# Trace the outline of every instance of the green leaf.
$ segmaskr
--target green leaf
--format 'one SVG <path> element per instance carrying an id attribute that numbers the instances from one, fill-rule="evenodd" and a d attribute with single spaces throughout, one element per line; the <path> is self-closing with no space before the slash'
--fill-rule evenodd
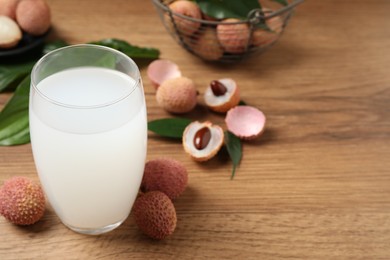
<path id="1" fill-rule="evenodd" d="M 183 135 L 183 133 L 186 127 L 191 123 L 191 119 L 179 118 L 163 118 L 165 119 L 161 119 L 150 121 L 148 123 L 148 130 L 153 132 L 164 137 L 175 138 L 181 139 Z"/>
<path id="2" fill-rule="evenodd" d="M 19 64 L 1 65 L 0 68 L 0 92 L 13 86 L 18 84 L 25 76 L 29 74 L 31 70 L 35 63 L 35 61 L 30 61 L 26 63 Z"/>
<path id="3" fill-rule="evenodd" d="M 289 4 L 287 0 L 271 0 L 285 6 L 287 6 Z"/>
<path id="4" fill-rule="evenodd" d="M 240 101 L 238 105 L 241 106 L 246 106 L 247 105 L 245 101 L 241 100 Z"/>
<path id="5" fill-rule="evenodd" d="M 139 58 L 156 59 L 158 58 L 160 53 L 158 49 L 152 48 L 148 48 L 140 47 L 133 45 L 132 45 L 127 42 L 122 40 L 109 38 L 110 39 L 104 39 L 99 41 L 91 42 L 89 43 L 108 47 L 115 49 L 124 53 L 130 57 L 133 58 Z"/>
<path id="6" fill-rule="evenodd" d="M 232 161 L 233 165 L 232 173 L 231 178 L 232 179 L 234 178 L 237 166 L 239 165 L 242 157 L 242 147 L 241 140 L 235 135 L 229 131 L 225 131 L 225 141 L 225 145 L 227 149 L 229 155 Z"/>
<path id="7" fill-rule="evenodd" d="M 49 42 L 44 45 L 42 53 L 44 55 L 56 49 L 61 48 L 67 46 L 69 44 L 62 40 L 56 40 L 58 41 Z"/>
<path id="8" fill-rule="evenodd" d="M 202 12 L 209 16 L 219 19 L 231 18 L 246 19 L 249 13 L 254 9 L 260 9 L 261 6 L 258 0 L 239 0 L 241 1 L 233 0 L 195 0 L 202 11 Z"/>
<path id="9" fill-rule="evenodd" d="M 30 141 L 29 132 L 28 114 L 29 98 L 30 80 L 30 76 L 27 76 L 18 86 L 14 94 L 0 113 L 0 145 L 15 145 L 27 143 Z"/>

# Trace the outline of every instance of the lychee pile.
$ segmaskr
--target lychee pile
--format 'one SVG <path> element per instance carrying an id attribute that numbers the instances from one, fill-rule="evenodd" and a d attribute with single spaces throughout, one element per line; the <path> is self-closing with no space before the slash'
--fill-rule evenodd
<path id="1" fill-rule="evenodd" d="M 224 78 L 216 80 L 212 80 L 206 88 L 203 96 L 205 105 L 211 110 L 218 113 L 226 114 L 225 121 L 227 130 L 228 130 L 239 138 L 245 140 L 252 140 L 260 136 L 263 132 L 265 128 L 266 119 L 262 111 L 254 107 L 249 106 L 239 105 L 240 101 L 240 92 L 237 83 L 232 78 Z M 157 102 L 162 108 L 171 113 L 176 114 L 182 114 L 190 112 L 197 106 L 197 91 L 194 81 L 188 78 L 183 77 L 178 65 L 168 60 L 155 60 L 148 68 L 147 74 L 152 84 L 157 88 L 156 95 Z M 183 134 L 182 143 L 185 151 L 196 161 L 206 161 L 212 158 L 218 153 L 224 142 L 224 131 L 220 126 L 215 125 L 208 121 L 204 122 L 196 121 L 187 126 Z M 159 81 L 159 85 L 155 84 Z"/>
<path id="2" fill-rule="evenodd" d="M 6 49 L 15 47 L 21 41 L 23 32 L 24 32 L 33 36 L 40 36 L 47 32 L 51 23 L 51 16 L 50 9 L 45 0 L 0 0 L 0 48 Z"/>
<path id="3" fill-rule="evenodd" d="M 284 22 L 281 16 L 276 16 L 270 17 L 272 10 L 268 8 L 262 8 L 262 13 L 265 18 L 263 26 L 252 26 L 248 21 L 238 19 L 234 17 L 227 17 L 220 19 L 217 17 L 211 17 L 205 14 L 195 1 L 185 0 L 170 1 L 168 6 L 173 15 L 165 14 L 164 18 L 170 32 L 179 34 L 180 40 L 185 47 L 198 56 L 204 59 L 213 61 L 220 60 L 224 57 L 231 57 L 231 55 L 240 55 L 250 51 L 258 47 L 264 48 L 275 42 L 279 37 L 284 27 Z M 189 18 L 182 18 L 184 16 Z"/>
<path id="4" fill-rule="evenodd" d="M 21 177 L 17 176 L 5 181 L 3 185 L 0 189 L 0 214 L 13 223 L 17 225 L 30 225 L 35 223 L 41 219 L 45 211 L 45 197 L 40 185 L 25 177 Z"/>
<path id="5" fill-rule="evenodd" d="M 178 161 L 166 158 L 160 158 L 148 161 L 145 165 L 144 174 L 141 185 L 141 192 L 133 206 L 132 212 L 137 225 L 143 233 L 153 239 L 160 240 L 169 236 L 174 232 L 177 222 L 176 210 L 172 201 L 176 199 L 183 193 L 187 186 L 188 180 L 188 174 L 186 168 Z"/>

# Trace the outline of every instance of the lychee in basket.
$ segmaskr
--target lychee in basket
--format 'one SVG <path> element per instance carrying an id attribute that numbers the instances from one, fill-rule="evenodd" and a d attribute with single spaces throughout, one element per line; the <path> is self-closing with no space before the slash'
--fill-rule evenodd
<path id="1" fill-rule="evenodd" d="M 187 2 L 186 5 L 196 5 L 195 1 L 180 1 L 152 0 L 156 8 L 162 22 L 167 30 L 176 41 L 189 52 L 205 60 L 223 62 L 234 62 L 252 55 L 256 53 L 260 53 L 266 50 L 276 42 L 284 31 L 295 7 L 304 0 L 297 0 L 286 2 L 288 5 L 282 5 L 278 3 L 280 1 L 264 0 L 261 1 L 261 9 L 254 9 L 250 11 L 245 19 L 229 18 L 221 20 L 210 17 L 201 12 L 200 15 L 189 10 L 183 10 L 183 6 L 178 6 L 177 2 Z"/>

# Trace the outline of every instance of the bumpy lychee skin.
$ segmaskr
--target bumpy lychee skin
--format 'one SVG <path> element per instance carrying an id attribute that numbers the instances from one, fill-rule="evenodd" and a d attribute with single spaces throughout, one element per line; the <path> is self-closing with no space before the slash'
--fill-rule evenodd
<path id="1" fill-rule="evenodd" d="M 234 54 L 239 54 L 245 52 L 248 46 L 250 33 L 249 29 L 248 24 L 244 23 L 238 23 L 241 20 L 234 18 L 229 18 L 222 21 L 222 23 L 218 24 L 217 29 L 217 36 L 220 43 L 226 52 Z M 237 23 L 239 24 L 233 24 Z"/>
<path id="2" fill-rule="evenodd" d="M 191 21 L 187 19 L 185 19 L 176 15 L 175 14 L 179 14 L 193 18 L 197 19 L 201 19 L 202 17 L 201 12 L 198 6 L 193 2 L 185 0 L 177 0 L 179 1 L 175 1 L 169 5 L 169 7 L 173 13 L 174 13 L 173 16 L 174 22 L 178 31 L 186 35 L 190 35 L 197 31 L 201 25 L 201 23 L 196 21 Z M 168 20 L 171 17 L 167 17 Z"/>
<path id="3" fill-rule="evenodd" d="M 50 8 L 44 0 L 23 0 L 17 5 L 16 12 L 16 18 L 17 22 L 22 29 L 24 31 L 30 34 L 35 36 L 44 34 L 49 28 L 51 23 L 51 17 Z"/>
<path id="4" fill-rule="evenodd" d="M 189 112 L 194 109 L 197 103 L 197 94 L 194 82 L 191 79 L 184 77 L 175 78 L 166 80 L 161 84 L 157 90 L 156 94 L 156 98 L 159 105 L 169 112 L 178 114 L 183 113 Z"/>
<path id="5" fill-rule="evenodd" d="M 14 177 L 4 182 L 4 185 L 0 189 L 0 214 L 2 215 L 11 222 L 17 225 L 30 225 L 39 221 L 44 214 L 45 208 L 45 197 L 40 185 L 25 177 Z"/>
<path id="6" fill-rule="evenodd" d="M 0 0 L 0 15 L 8 16 L 10 18 L 14 20 L 16 19 L 16 8 L 20 0 Z"/>
<path id="7" fill-rule="evenodd" d="M 176 227 L 177 222 L 176 211 L 172 202 L 167 195 L 159 191 L 152 191 L 140 195 L 136 200 L 133 207 L 132 211 L 137 225 L 143 233 L 152 238 L 158 240 L 164 239 L 173 233 Z"/>
<path id="8" fill-rule="evenodd" d="M 151 160 L 145 164 L 145 168 L 143 177 L 141 185 L 141 191 L 145 192 L 158 190 L 166 194 L 171 200 L 175 199 L 183 193 L 187 186 L 188 180 L 188 174 L 186 169 L 182 163 L 178 161 L 173 159 L 163 158 Z"/>

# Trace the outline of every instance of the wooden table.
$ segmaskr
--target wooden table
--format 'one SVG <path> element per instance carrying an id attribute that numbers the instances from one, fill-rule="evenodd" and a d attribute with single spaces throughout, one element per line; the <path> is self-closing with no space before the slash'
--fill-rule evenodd
<path id="1" fill-rule="evenodd" d="M 263 110 L 268 119 L 266 133 L 257 141 L 244 143 L 243 159 L 234 180 L 230 180 L 231 162 L 219 157 L 205 163 L 196 163 L 185 154 L 180 143 L 149 135 L 148 159 L 166 156 L 182 161 L 189 171 L 189 187 L 175 203 L 178 219 L 177 229 L 171 238 L 158 242 L 152 241 L 140 233 L 131 217 L 115 231 L 99 236 L 87 236 L 76 234 L 62 225 L 50 207 L 41 221 L 31 227 L 16 227 L 0 216 L 0 259 L 257 259 L 293 258 L 308 259 L 390 259 L 390 22 L 390 0 L 307 1 L 298 8 L 285 33 L 277 44 L 267 52 L 238 64 L 221 66 L 205 63 L 180 48 L 165 31 L 150 1 L 143 0 L 81 1 L 49 0 L 53 16 L 53 38 L 58 37 L 72 43 L 81 43 L 111 37 L 124 39 L 134 44 L 159 48 L 162 57 L 178 63 L 184 75 L 195 80 L 200 94 L 211 80 L 230 76 L 239 83 L 244 101 Z M 0 147 L 0 183 L 17 174 L 38 180 L 32 157 L 30 144 L 12 147 Z M 157 106 L 154 89 L 146 78 L 146 68 L 142 67 L 149 120 L 172 116 Z M 197 111 L 188 115 L 191 119 L 210 120 L 224 126 L 224 118 L 199 107 Z M 4 105 L 10 95 L 0 94 L 0 108 Z"/>

